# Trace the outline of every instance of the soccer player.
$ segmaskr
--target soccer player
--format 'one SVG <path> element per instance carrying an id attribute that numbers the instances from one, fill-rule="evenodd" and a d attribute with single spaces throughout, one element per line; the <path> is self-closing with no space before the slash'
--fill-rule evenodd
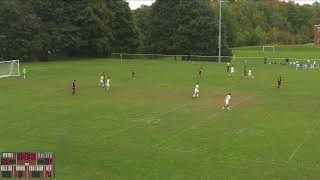
<path id="1" fill-rule="evenodd" d="M 108 91 L 110 87 L 110 77 L 108 77 L 106 83 L 106 90 Z"/>
<path id="2" fill-rule="evenodd" d="M 234 66 L 231 66 L 230 71 L 230 75 L 233 75 L 235 73 L 235 69 Z"/>
<path id="3" fill-rule="evenodd" d="M 310 70 L 311 68 L 313 71 L 314 67 L 314 65 L 313 62 L 310 66 Z"/>
<path id="4" fill-rule="evenodd" d="M 197 83 L 194 90 L 193 99 L 195 99 L 199 98 L 199 83 Z"/>
<path id="5" fill-rule="evenodd" d="M 254 78 L 254 76 L 252 74 L 252 69 L 249 69 L 248 72 L 248 77 L 250 78 Z"/>
<path id="6" fill-rule="evenodd" d="M 24 66 L 23 71 L 23 78 L 26 79 L 27 70 Z"/>
<path id="7" fill-rule="evenodd" d="M 202 77 L 202 72 L 203 68 L 201 66 L 198 73 L 198 74 L 201 79 Z"/>
<path id="8" fill-rule="evenodd" d="M 135 79 L 135 72 L 133 68 L 131 71 L 131 78 L 134 79 Z"/>
<path id="9" fill-rule="evenodd" d="M 230 70 L 230 63 L 228 61 L 227 66 L 227 71 L 229 74 Z"/>
<path id="10" fill-rule="evenodd" d="M 74 80 L 72 84 L 72 94 L 75 95 L 76 91 L 76 80 Z"/>
<path id="11" fill-rule="evenodd" d="M 248 67 L 244 66 L 244 71 L 243 75 L 246 76 L 247 76 L 247 68 Z"/>
<path id="12" fill-rule="evenodd" d="M 280 75 L 277 81 L 277 85 L 278 89 L 280 89 L 282 85 L 282 76 Z"/>
<path id="13" fill-rule="evenodd" d="M 103 89 L 105 85 L 105 73 L 103 72 L 100 78 L 100 83 L 99 81 L 98 87 L 102 86 Z"/>
<path id="14" fill-rule="evenodd" d="M 226 108 L 229 110 L 231 110 L 230 106 L 231 94 L 232 93 L 228 93 L 225 98 L 225 105 L 220 109 L 224 110 Z"/>

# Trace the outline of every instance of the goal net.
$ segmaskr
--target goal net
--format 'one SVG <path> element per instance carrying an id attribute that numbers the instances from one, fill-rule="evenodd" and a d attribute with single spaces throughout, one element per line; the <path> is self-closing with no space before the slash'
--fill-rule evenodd
<path id="1" fill-rule="evenodd" d="M 267 49 L 272 50 L 273 54 L 275 51 L 275 47 L 273 46 L 263 46 L 262 49 L 264 53 Z"/>
<path id="2" fill-rule="evenodd" d="M 19 60 L 12 60 L 10 61 L 0 61 L 0 78 L 14 76 L 20 76 L 19 67 Z"/>

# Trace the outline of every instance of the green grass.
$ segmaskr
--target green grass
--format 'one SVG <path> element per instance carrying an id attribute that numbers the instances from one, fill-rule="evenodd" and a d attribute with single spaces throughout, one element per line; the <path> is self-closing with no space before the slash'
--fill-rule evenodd
<path id="1" fill-rule="evenodd" d="M 265 179 L 320 179 L 320 157 L 318 153 L 320 149 L 320 117 L 319 113 L 320 103 L 320 86 L 318 82 L 319 71 L 297 71 L 293 68 L 279 65 L 265 65 L 261 63 L 249 61 L 247 66 L 253 69 L 255 79 L 247 79 L 241 76 L 244 64 L 236 63 L 236 76 L 230 77 L 226 74 L 225 64 L 192 62 L 154 61 L 131 60 L 122 62 L 110 59 L 89 59 L 76 61 L 21 64 L 29 69 L 28 79 L 14 78 L 0 79 L 0 139 L 1 143 L 0 151 L 53 151 L 56 157 L 56 180 L 98 179 L 115 180 L 128 179 L 147 180 L 230 179 L 234 180 Z M 110 93 L 96 86 L 102 71 L 106 71 L 112 77 Z M 220 110 L 226 92 L 232 92 L 232 111 L 224 111 Z M 193 87 L 196 82 L 200 83 L 200 100 L 192 100 Z M 71 94 L 71 83 L 74 78 L 78 81 L 78 93 L 74 98 Z M 277 76 L 281 73 L 284 78 L 284 87 L 279 90 L 275 88 Z M 204 67 L 204 79 L 195 78 L 195 72 L 200 66 Z M 129 76 L 131 67 L 136 70 L 137 79 L 131 80 Z M 309 56 L 317 57 L 316 52 L 301 51 L 304 57 Z M 243 54 L 251 54 L 244 47 Z M 299 54 L 295 52 L 287 56 Z M 237 49 L 240 54 L 241 48 Z"/>

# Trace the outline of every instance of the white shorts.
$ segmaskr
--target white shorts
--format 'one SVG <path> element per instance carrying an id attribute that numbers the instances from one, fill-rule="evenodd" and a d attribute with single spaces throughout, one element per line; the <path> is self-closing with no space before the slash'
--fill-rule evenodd
<path id="1" fill-rule="evenodd" d="M 109 82 L 108 84 L 106 84 L 107 87 L 111 87 L 110 86 Z"/>
<path id="2" fill-rule="evenodd" d="M 229 105 L 229 101 L 225 101 L 225 105 Z"/>
<path id="3" fill-rule="evenodd" d="M 195 89 L 194 93 L 197 94 L 199 93 L 199 90 L 197 89 Z"/>
<path id="4" fill-rule="evenodd" d="M 102 80 L 100 80 L 100 84 L 103 84 L 105 82 Z"/>

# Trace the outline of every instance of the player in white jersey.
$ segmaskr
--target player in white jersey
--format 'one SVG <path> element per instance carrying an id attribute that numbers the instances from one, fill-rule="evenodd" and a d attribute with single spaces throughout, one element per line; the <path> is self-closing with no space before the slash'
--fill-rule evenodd
<path id="1" fill-rule="evenodd" d="M 102 86 L 104 89 L 105 83 L 105 73 L 103 72 L 100 78 L 100 80 L 98 86 L 98 87 Z"/>
<path id="2" fill-rule="evenodd" d="M 234 66 L 231 66 L 230 71 L 230 75 L 233 75 L 235 73 L 235 69 Z"/>
<path id="3" fill-rule="evenodd" d="M 110 87 L 110 78 L 109 76 L 106 82 L 106 86 L 107 90 L 108 91 Z"/>
<path id="4" fill-rule="evenodd" d="M 248 77 L 250 78 L 254 78 L 254 76 L 252 74 L 252 69 L 249 69 L 248 72 Z"/>
<path id="5" fill-rule="evenodd" d="M 194 90 L 193 99 L 199 98 L 199 83 L 197 83 Z"/>
<path id="6" fill-rule="evenodd" d="M 231 93 L 228 93 L 225 98 L 225 104 L 222 108 L 223 111 L 226 107 L 228 110 L 231 110 L 230 105 L 231 97 Z"/>

